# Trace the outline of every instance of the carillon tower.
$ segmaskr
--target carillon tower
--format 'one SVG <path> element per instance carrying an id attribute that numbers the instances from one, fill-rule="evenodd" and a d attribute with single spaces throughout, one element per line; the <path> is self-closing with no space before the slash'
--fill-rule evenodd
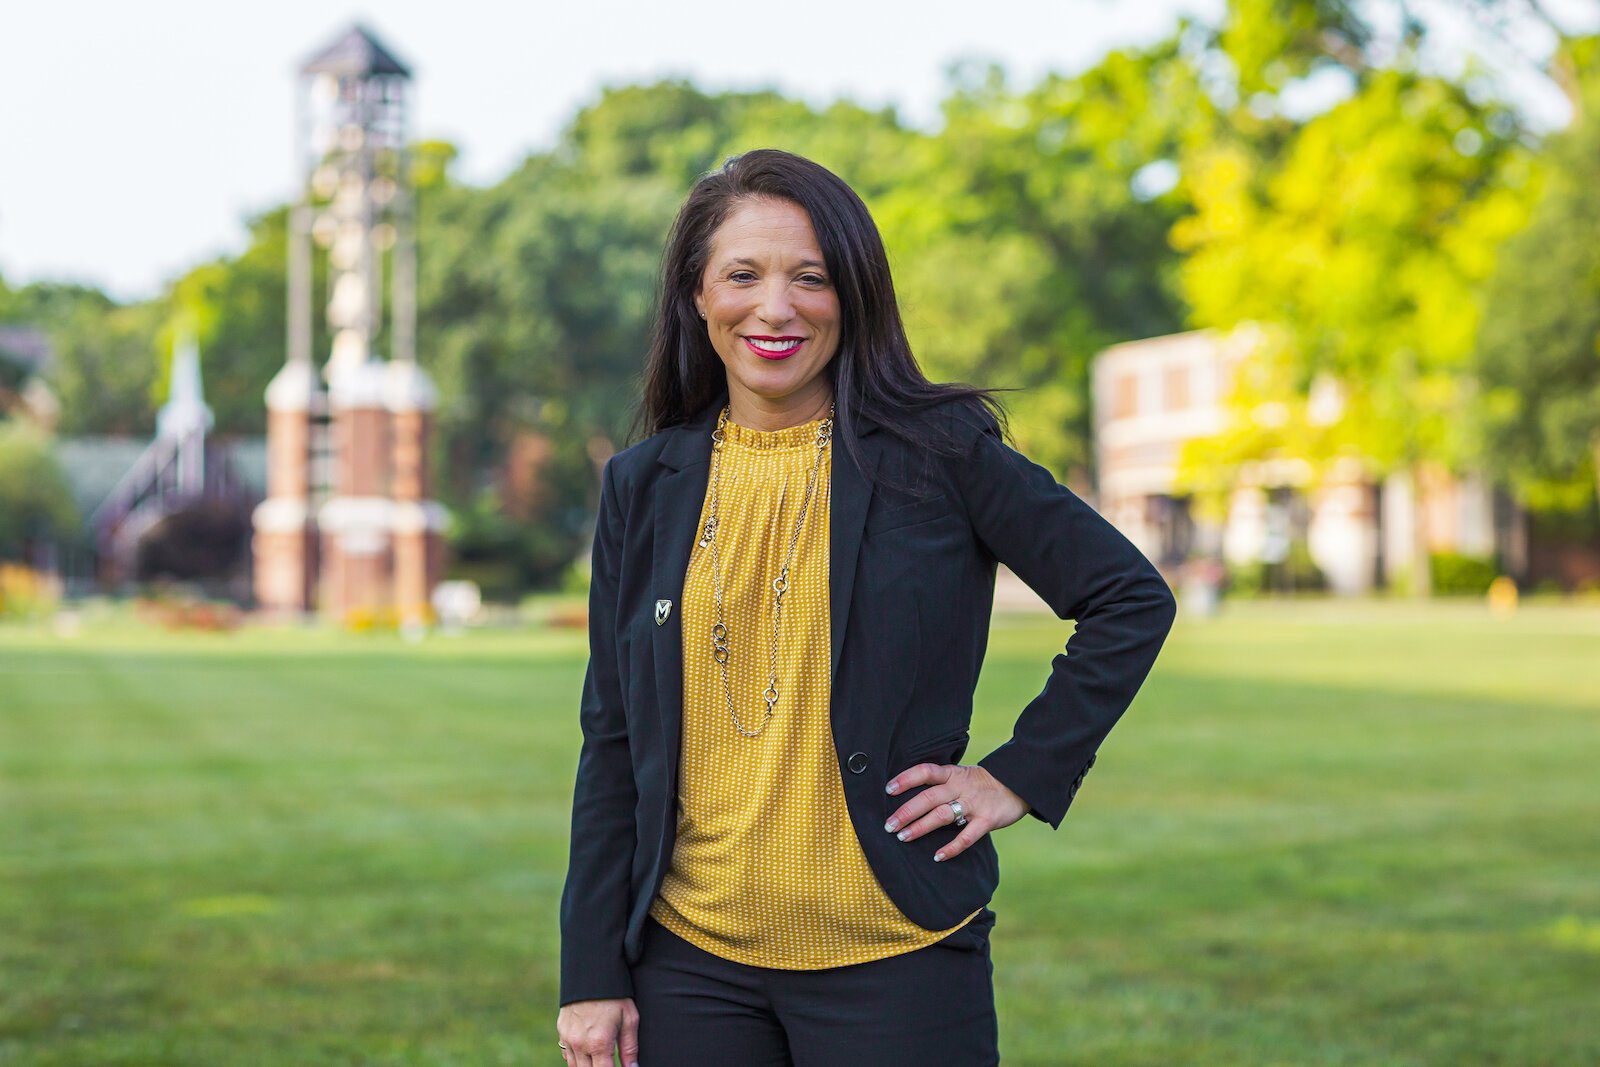
<path id="1" fill-rule="evenodd" d="M 254 514 L 256 601 L 266 610 L 291 614 L 315 611 L 348 622 L 392 616 L 402 624 L 421 624 L 430 618 L 429 598 L 442 573 L 444 510 L 431 496 L 426 457 L 436 392 L 415 358 L 415 207 L 408 149 L 410 72 L 369 30 L 357 24 L 301 67 L 296 97 L 296 133 L 302 195 L 290 214 L 287 364 L 268 385 L 268 496 Z M 313 292 L 319 257 L 324 257 L 326 304 L 320 324 L 314 320 Z M 325 336 L 329 355 L 319 371 L 313 363 L 314 338 Z"/>

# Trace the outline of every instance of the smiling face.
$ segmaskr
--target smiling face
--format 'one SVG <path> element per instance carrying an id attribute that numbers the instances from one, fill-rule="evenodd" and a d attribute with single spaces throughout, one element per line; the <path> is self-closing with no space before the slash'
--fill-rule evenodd
<path id="1" fill-rule="evenodd" d="M 706 322 L 709 337 L 727 372 L 731 421 L 760 429 L 777 429 L 826 416 L 832 393 L 828 377 L 822 372 L 837 350 L 840 334 L 840 304 L 806 211 L 794 202 L 769 198 L 740 201 L 712 237 L 710 254 L 694 299 Z"/>

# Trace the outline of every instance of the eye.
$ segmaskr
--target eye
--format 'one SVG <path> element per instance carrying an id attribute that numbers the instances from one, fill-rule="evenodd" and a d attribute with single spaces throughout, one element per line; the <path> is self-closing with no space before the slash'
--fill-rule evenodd
<path id="1" fill-rule="evenodd" d="M 748 280 L 753 280 L 755 276 L 752 272 L 745 270 L 734 271 L 729 277 L 734 283 L 741 283 Z"/>
<path id="2" fill-rule="evenodd" d="M 800 276 L 800 281 L 808 285 L 819 286 L 824 286 L 828 284 L 827 279 L 815 273 L 807 273 Z"/>

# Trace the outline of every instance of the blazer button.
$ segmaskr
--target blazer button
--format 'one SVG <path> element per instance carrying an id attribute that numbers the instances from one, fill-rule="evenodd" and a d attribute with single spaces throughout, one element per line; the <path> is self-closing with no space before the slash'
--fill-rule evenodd
<path id="1" fill-rule="evenodd" d="M 863 752 L 858 751 L 852 754 L 848 760 L 848 768 L 853 773 L 859 774 L 864 772 L 869 764 L 868 756 Z"/>

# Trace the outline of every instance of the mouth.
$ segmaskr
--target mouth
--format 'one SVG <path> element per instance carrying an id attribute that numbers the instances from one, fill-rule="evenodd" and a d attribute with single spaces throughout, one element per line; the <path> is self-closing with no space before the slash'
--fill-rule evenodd
<path id="1" fill-rule="evenodd" d="M 780 360 L 791 356 L 801 348 L 806 339 L 799 337 L 775 337 L 750 335 L 742 338 L 749 349 L 763 358 L 771 360 Z"/>

